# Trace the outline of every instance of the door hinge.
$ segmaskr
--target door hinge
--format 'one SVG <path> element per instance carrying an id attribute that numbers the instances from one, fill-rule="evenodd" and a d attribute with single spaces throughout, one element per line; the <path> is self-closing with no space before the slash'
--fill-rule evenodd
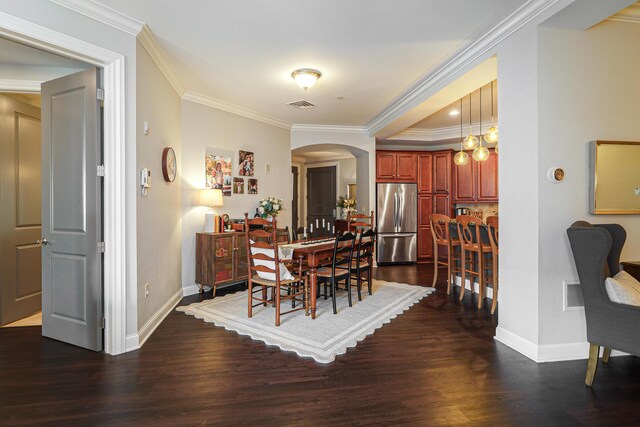
<path id="1" fill-rule="evenodd" d="M 97 88 L 97 93 L 96 95 L 98 100 L 103 101 L 104 101 L 104 90 L 100 88 Z"/>
<path id="2" fill-rule="evenodd" d="M 106 325 L 106 319 L 104 317 L 101 319 L 101 323 L 100 324 L 102 329 L 105 329 Z"/>
<path id="3" fill-rule="evenodd" d="M 100 177 L 104 177 L 105 175 L 105 169 L 104 165 L 97 165 L 97 176 Z"/>
<path id="4" fill-rule="evenodd" d="M 104 253 L 105 251 L 105 242 L 98 242 L 98 248 L 99 252 Z"/>

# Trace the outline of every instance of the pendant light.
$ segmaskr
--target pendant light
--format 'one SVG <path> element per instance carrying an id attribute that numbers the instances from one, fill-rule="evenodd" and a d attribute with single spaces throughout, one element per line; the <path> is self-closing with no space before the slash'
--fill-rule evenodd
<path id="1" fill-rule="evenodd" d="M 461 141 L 460 152 L 456 153 L 453 160 L 456 165 L 460 166 L 468 164 L 469 160 L 469 156 L 463 149 L 463 133 L 462 114 L 460 114 L 460 129 Z M 462 97 L 460 100 L 460 111 L 462 111 Z"/>
<path id="2" fill-rule="evenodd" d="M 487 148 L 483 146 L 482 139 L 479 139 L 479 146 L 475 148 L 472 154 L 472 158 L 477 161 L 486 161 L 489 156 L 489 152 Z M 480 89 L 480 105 L 479 103 L 480 109 L 480 128 L 479 130 L 481 135 L 482 133 L 482 86 Z"/>
<path id="3" fill-rule="evenodd" d="M 489 143 L 493 143 L 498 144 L 498 128 L 495 124 L 494 119 L 494 99 L 493 84 L 493 80 L 491 83 L 491 121 L 492 125 L 483 136 L 485 141 Z M 496 153 L 498 150 L 497 145 L 496 147 Z"/>
<path id="4" fill-rule="evenodd" d="M 464 149 L 469 150 L 475 149 L 478 145 L 479 140 L 476 136 L 472 134 L 472 119 L 471 108 L 472 110 L 471 103 L 471 94 L 469 94 L 469 109 L 470 107 L 469 116 L 469 134 L 463 141 L 463 145 Z"/>

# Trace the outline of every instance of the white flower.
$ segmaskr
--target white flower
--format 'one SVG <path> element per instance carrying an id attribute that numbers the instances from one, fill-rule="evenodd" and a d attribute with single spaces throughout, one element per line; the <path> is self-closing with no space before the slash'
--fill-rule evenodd
<path id="1" fill-rule="evenodd" d="M 258 208 L 258 212 L 261 214 L 264 214 L 265 210 L 262 206 Z"/>
<path id="2" fill-rule="evenodd" d="M 262 201 L 261 205 L 264 206 L 266 206 L 268 203 L 269 202 L 265 200 L 263 201 Z"/>
<path id="3" fill-rule="evenodd" d="M 273 206 L 273 210 L 278 211 L 280 208 L 281 207 L 277 204 L 274 204 Z"/>

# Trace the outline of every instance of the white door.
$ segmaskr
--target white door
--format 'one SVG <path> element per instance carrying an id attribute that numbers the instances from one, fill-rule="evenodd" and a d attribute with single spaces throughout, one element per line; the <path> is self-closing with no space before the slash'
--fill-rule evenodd
<path id="1" fill-rule="evenodd" d="M 42 84 L 42 213 L 42 309 L 43 319 L 42 332 L 44 336 L 97 351 L 103 350 L 102 254 L 99 243 L 102 239 L 102 180 L 97 175 L 97 166 L 101 164 L 101 110 L 97 95 L 99 76 L 97 68 L 84 71 Z"/>

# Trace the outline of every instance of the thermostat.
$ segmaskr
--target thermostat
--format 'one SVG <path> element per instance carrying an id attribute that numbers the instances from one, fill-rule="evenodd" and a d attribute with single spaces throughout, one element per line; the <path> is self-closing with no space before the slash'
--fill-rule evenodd
<path id="1" fill-rule="evenodd" d="M 559 183 L 563 181 L 565 176 L 565 172 L 563 168 L 557 167 L 551 167 L 548 171 L 547 176 L 548 180 L 554 183 Z"/>

